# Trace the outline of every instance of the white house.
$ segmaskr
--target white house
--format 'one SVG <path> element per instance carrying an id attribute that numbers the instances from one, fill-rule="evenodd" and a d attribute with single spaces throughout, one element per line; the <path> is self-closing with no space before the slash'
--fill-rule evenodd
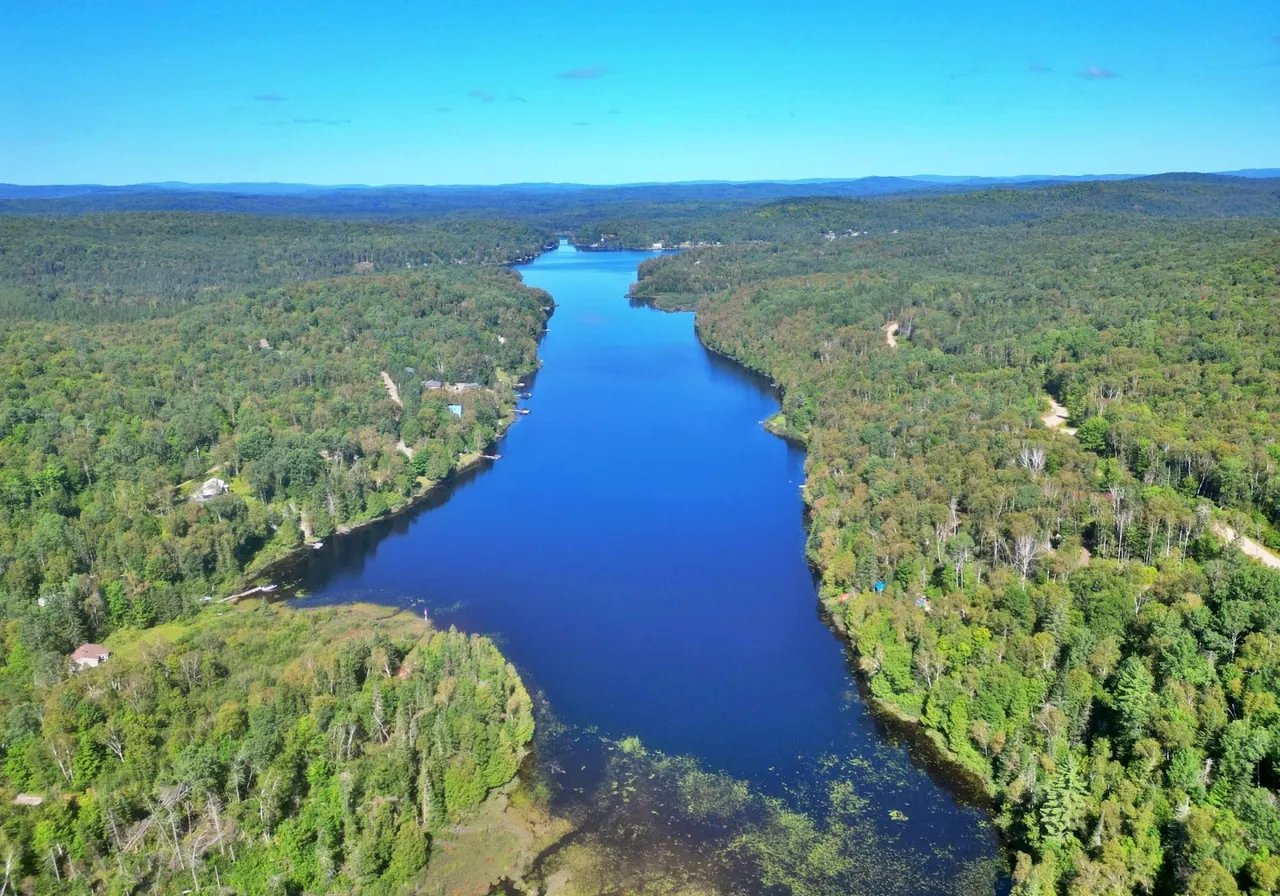
<path id="1" fill-rule="evenodd" d="M 110 655 L 109 649 L 100 644 L 86 643 L 77 648 L 71 656 L 73 669 L 78 670 L 97 667 L 108 659 Z"/>

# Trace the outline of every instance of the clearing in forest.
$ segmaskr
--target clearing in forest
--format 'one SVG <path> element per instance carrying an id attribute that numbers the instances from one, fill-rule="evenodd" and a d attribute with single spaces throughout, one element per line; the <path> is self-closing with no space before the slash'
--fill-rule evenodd
<path id="1" fill-rule="evenodd" d="M 1051 408 L 1050 413 L 1043 415 L 1041 419 L 1047 429 L 1059 429 L 1069 435 L 1076 435 L 1077 428 L 1064 426 L 1070 414 L 1066 408 L 1059 403 L 1053 396 L 1048 396 Z"/>
<path id="2" fill-rule="evenodd" d="M 1273 568 L 1280 569 L 1280 557 L 1250 538 L 1239 534 L 1223 523 L 1214 523 L 1212 530 L 1228 544 L 1238 544 L 1244 554 L 1261 562 L 1265 565 Z"/>
<path id="3" fill-rule="evenodd" d="M 381 371 L 381 377 L 391 399 L 397 407 L 403 407 L 396 383 L 391 377 L 387 371 Z"/>
<path id="4" fill-rule="evenodd" d="M 898 344 L 896 336 L 899 330 L 899 323 L 896 321 L 891 321 L 883 327 L 885 333 L 887 345 L 891 348 L 896 348 Z"/>

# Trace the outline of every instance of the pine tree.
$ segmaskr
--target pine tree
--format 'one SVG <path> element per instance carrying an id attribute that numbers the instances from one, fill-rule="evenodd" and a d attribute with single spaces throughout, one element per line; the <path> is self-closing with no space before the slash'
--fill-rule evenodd
<path id="1" fill-rule="evenodd" d="M 1049 840 L 1060 842 L 1073 832 L 1082 815 L 1085 804 L 1085 789 L 1073 756 L 1067 756 L 1046 786 L 1046 795 L 1040 810 L 1041 826 Z"/>
<path id="2" fill-rule="evenodd" d="M 1130 746 L 1142 737 L 1146 730 L 1154 701 L 1154 679 L 1144 663 L 1136 657 L 1130 656 L 1121 663 L 1116 675 L 1113 700 L 1122 734 Z"/>

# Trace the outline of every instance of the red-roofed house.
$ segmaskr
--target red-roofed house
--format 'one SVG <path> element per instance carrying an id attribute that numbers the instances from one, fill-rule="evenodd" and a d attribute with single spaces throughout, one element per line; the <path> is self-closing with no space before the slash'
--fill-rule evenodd
<path id="1" fill-rule="evenodd" d="M 109 649 L 99 644 L 86 643 L 77 648 L 70 657 L 75 669 L 83 669 L 96 667 L 107 660 L 110 655 Z"/>

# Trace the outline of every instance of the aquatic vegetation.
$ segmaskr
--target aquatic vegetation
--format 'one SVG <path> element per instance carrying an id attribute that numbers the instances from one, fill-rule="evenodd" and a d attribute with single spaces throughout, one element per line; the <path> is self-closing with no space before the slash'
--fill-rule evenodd
<path id="1" fill-rule="evenodd" d="M 840 894 L 938 894 L 976 891 L 961 889 L 981 879 L 992 890 L 1002 863 L 998 858 L 964 862 L 942 851 L 922 862 L 914 847 L 885 832 L 877 817 L 883 810 L 867 796 L 889 785 L 901 772 L 890 763 L 880 769 L 868 762 L 823 757 L 803 776 L 806 782 L 779 796 L 765 794 L 740 779 L 706 770 L 693 758 L 648 751 L 636 737 L 600 744 L 604 771 L 596 787 L 579 802 L 564 806 L 576 830 L 543 856 L 530 880 L 555 881 L 569 893 L 624 892 L 643 894 L 743 893 L 789 892 L 803 896 L 836 896 Z"/>

